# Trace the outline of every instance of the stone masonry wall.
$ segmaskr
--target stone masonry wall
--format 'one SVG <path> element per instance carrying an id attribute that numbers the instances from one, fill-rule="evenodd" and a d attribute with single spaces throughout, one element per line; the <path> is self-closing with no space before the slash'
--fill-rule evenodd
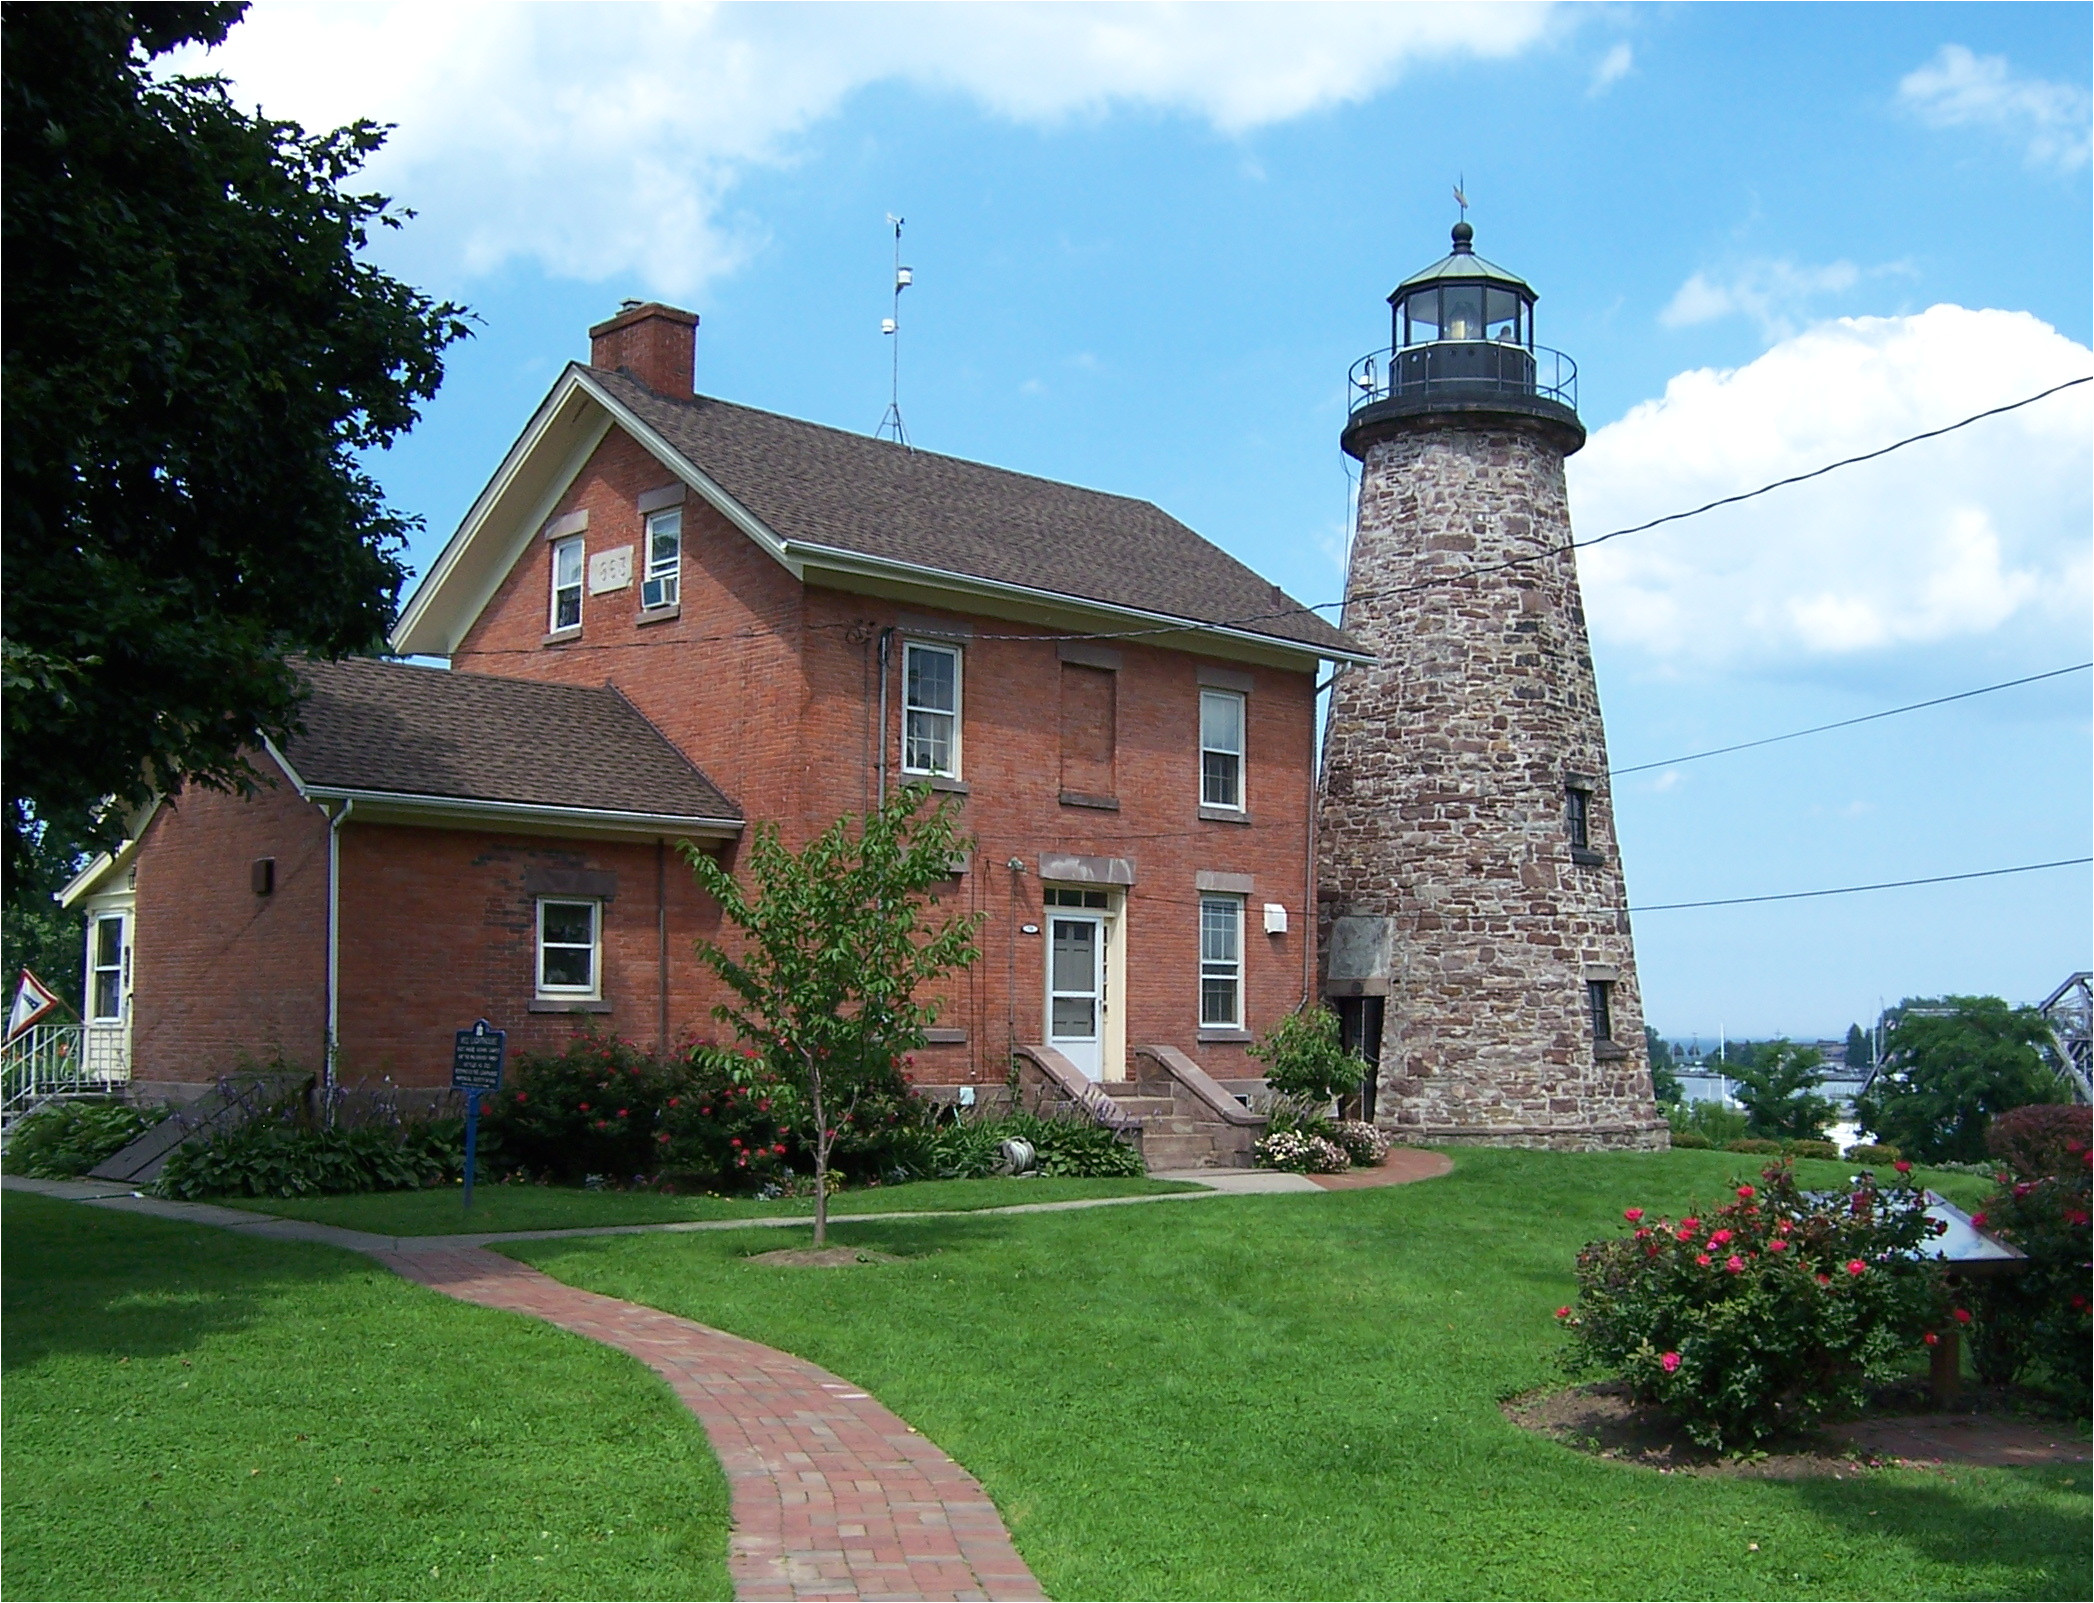
<path id="1" fill-rule="evenodd" d="M 1376 1120 L 1411 1139 L 1572 1148 L 1665 1146 L 1669 1141 L 1652 1099 L 1622 868 L 1614 835 L 1605 741 L 1573 553 L 1492 569 L 1569 541 L 1561 446 L 1510 417 L 1458 427 L 1419 419 L 1366 448 L 1345 627 L 1378 655 L 1374 665 L 1343 669 L 1333 689 L 1319 820 L 1320 923 L 1346 916 L 1389 918 L 1392 938 Z M 1590 850 L 1574 861 L 1567 821 L 1566 782 L 1590 784 Z M 1613 1045 L 1594 1042 L 1585 980 L 1613 977 Z"/>

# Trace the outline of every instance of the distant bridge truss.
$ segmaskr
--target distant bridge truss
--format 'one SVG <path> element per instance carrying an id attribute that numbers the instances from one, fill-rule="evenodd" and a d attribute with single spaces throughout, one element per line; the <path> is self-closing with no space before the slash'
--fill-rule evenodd
<path id="1" fill-rule="evenodd" d="M 2071 1082 L 2076 1099 L 2083 1103 L 2094 1102 L 2094 973 L 2078 972 L 2066 979 L 2039 1007 L 2050 1024 L 2058 1066 Z"/>

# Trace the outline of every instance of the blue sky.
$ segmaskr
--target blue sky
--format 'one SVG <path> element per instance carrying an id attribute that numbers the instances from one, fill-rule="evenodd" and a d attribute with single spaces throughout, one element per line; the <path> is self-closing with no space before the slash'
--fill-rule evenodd
<path id="1" fill-rule="evenodd" d="M 1538 338 L 1575 356 L 1591 443 L 1570 468 L 1581 535 L 1731 492 L 2090 373 L 2089 12 L 2084 6 L 1287 7 L 259 7 L 212 59 L 244 99 L 315 125 L 368 114 L 400 125 L 371 177 L 421 214 L 382 259 L 482 319 L 420 429 L 376 465 L 395 504 L 428 519 L 417 560 L 432 556 L 589 324 L 635 293 L 698 310 L 701 391 L 869 432 L 887 400 L 887 211 L 907 217 L 901 407 L 918 445 L 1152 499 L 1310 602 L 1341 594 L 1350 465 L 1337 448 L 1349 361 L 1386 341 L 1388 288 L 1444 251 L 1456 175 L 1465 176 L 1480 249 L 1539 288 Z M 1614 761 L 1635 764 L 2089 660 L 2090 390 L 2086 388 L 1865 468 L 1586 556 L 1586 585 Z M 2089 681 L 2083 674 L 1854 731 L 1623 779 L 1616 798 L 1633 903 L 1653 904 L 1961 872 L 2086 854 L 2090 823 Z M 1645 915 L 1636 926 L 1648 1016 L 1668 1034 L 1836 1033 L 1901 995 L 1971 990 L 2033 1000 L 2089 958 L 2089 874 L 2073 870 L 1840 899 Z"/>

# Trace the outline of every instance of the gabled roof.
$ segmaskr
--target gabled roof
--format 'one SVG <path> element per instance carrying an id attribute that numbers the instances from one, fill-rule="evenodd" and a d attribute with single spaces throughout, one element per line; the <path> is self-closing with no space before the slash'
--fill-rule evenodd
<path id="1" fill-rule="evenodd" d="M 409 603 L 393 641 L 403 653 L 448 654 L 612 421 L 623 426 L 795 575 L 848 584 L 852 574 L 905 576 L 917 584 L 1000 598 L 1007 606 L 1075 607 L 1128 620 L 1100 626 L 1100 633 L 1152 634 L 1160 643 L 1183 644 L 1187 633 L 1282 648 L 1298 656 L 1368 660 L 1358 643 L 1155 505 L 904 446 L 708 397 L 679 400 L 659 394 L 628 373 L 571 364 Z"/>
<path id="2" fill-rule="evenodd" d="M 276 753 L 303 795 L 419 805 L 435 814 L 471 808 L 524 822 L 572 819 L 640 828 L 674 823 L 738 827 L 743 814 L 651 723 L 615 689 L 511 678 L 364 659 L 300 664 L 312 691 L 301 712 L 304 730 Z"/>

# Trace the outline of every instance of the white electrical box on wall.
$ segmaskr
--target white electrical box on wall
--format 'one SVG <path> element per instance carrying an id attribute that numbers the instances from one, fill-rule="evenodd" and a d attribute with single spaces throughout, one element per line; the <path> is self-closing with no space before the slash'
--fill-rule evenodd
<path id="1" fill-rule="evenodd" d="M 1288 911 L 1283 904 L 1267 903 L 1264 907 L 1264 929 L 1267 934 L 1285 934 L 1288 928 Z"/>

